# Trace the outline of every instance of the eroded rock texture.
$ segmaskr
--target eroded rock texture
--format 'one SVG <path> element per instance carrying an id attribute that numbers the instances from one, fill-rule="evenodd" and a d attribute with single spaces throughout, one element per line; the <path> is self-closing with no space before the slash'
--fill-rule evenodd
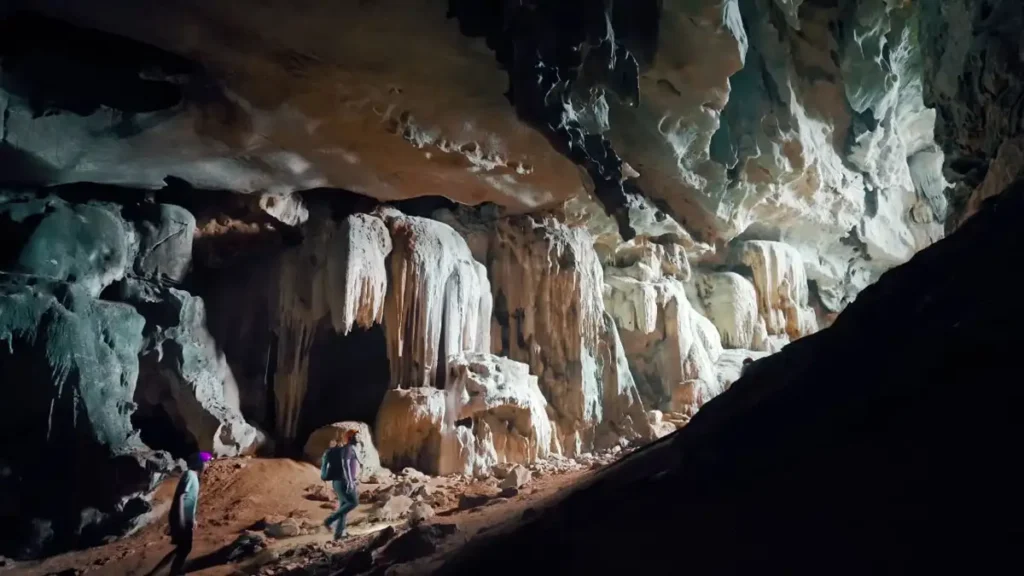
<path id="1" fill-rule="evenodd" d="M 229 395 L 230 377 L 216 367 L 213 349 L 196 340 L 202 325 L 202 302 L 160 283 L 180 279 L 190 263 L 194 220 L 188 212 L 174 206 L 147 204 L 120 205 L 100 202 L 72 203 L 55 196 L 5 194 L 0 206 L 4 238 L 0 334 L 6 345 L 0 357 L 0 377 L 5 388 L 3 445 L 0 455 L 10 473 L 4 476 L 4 491 L 14 496 L 15 508 L 5 511 L 15 532 L 4 537 L 6 551 L 30 555 L 74 543 L 86 543 L 124 529 L 125 523 L 149 509 L 143 497 L 172 466 L 167 454 L 150 449 L 171 447 L 141 436 L 136 415 L 151 410 L 178 417 L 181 425 L 173 432 L 217 454 L 239 453 L 258 444 L 260 437 L 238 414 L 238 397 Z M 172 380 L 142 379 L 152 352 L 158 365 L 174 367 Z M 78 489 L 69 491 L 59 483 L 72 474 Z M 65 462 L 64 472 L 54 476 L 54 461 Z M 31 521 L 40 530 L 27 530 L 21 521 Z M 30 542 L 21 539 L 35 533 Z"/>
<path id="2" fill-rule="evenodd" d="M 1024 505 L 1018 486 L 1023 479 L 1020 467 L 1006 457 L 1024 438 L 1024 427 L 1014 411 L 1023 398 L 1016 366 L 1004 360 L 1020 349 L 1020 338 L 1012 336 L 1024 317 L 1024 301 L 992 298 L 977 280 L 999 265 L 1004 253 L 1024 250 L 1020 215 L 1024 212 L 1024 185 L 1015 184 L 951 235 L 885 275 L 849 306 L 829 329 L 799 341 L 759 363 L 758 369 L 705 406 L 681 432 L 621 460 L 579 491 L 508 532 L 500 531 L 452 560 L 435 574 L 523 573 L 543 554 L 550 571 L 595 572 L 614 570 L 654 573 L 677 570 L 681 556 L 687 558 L 688 569 L 700 574 L 922 572 L 949 570 L 1014 570 L 1022 565 L 1016 546 L 1017 518 Z M 985 399 L 949 420 L 949 399 L 962 395 L 964 382 L 987 382 Z M 675 551 L 671 553 L 595 554 L 596 549 Z M 670 530 L 650 519 L 652 515 L 685 519 Z"/>
<path id="3" fill-rule="evenodd" d="M 937 112 L 936 138 L 948 153 L 947 174 L 955 186 L 953 197 L 955 210 L 949 226 L 953 228 L 976 211 L 984 199 L 999 193 L 1019 176 L 1023 162 L 1020 154 L 1022 73 L 1020 28 L 1024 20 L 1024 7 L 1020 3 L 1003 0 L 987 1 L 955 0 L 951 2 L 920 4 L 920 48 L 923 55 L 925 99 Z"/>
<path id="4" fill-rule="evenodd" d="M 488 476 L 493 466 L 504 463 L 531 464 L 548 456 L 558 445 L 548 413 L 548 403 L 526 364 L 480 352 L 465 352 L 450 358 L 446 389 L 425 388 L 397 389 L 389 391 L 377 420 L 377 434 L 383 461 L 395 469 L 411 466 L 432 474 L 463 474 L 469 476 Z"/>
<path id="5" fill-rule="evenodd" d="M 348 1 L 334 4 L 274 2 L 250 6 L 242 16 L 232 2 L 172 2 L 145 9 L 131 2 L 105 1 L 86 7 L 55 2 L 27 3 L 23 7 L 75 22 L 86 30 L 32 15 L 20 15 L 3 29 L 6 74 L 18 88 L 4 93 L 5 146 L 15 157 L 33 160 L 23 179 L 38 183 L 89 181 L 158 189 L 169 175 L 200 187 L 279 195 L 326 186 L 343 188 L 389 200 L 439 193 L 470 204 L 489 200 L 520 210 L 546 205 L 582 190 L 583 181 L 571 161 L 549 146 L 542 134 L 521 124 L 505 96 L 508 80 L 483 42 L 464 38 L 456 21 L 447 19 L 448 3 L 440 0 L 410 3 L 403 0 L 371 3 Z"/>
<path id="6" fill-rule="evenodd" d="M 555 422 L 562 450 L 571 455 L 590 450 L 603 432 L 631 439 L 650 434 L 633 379 L 625 363 L 621 344 L 614 320 L 606 314 L 602 296 L 604 277 L 591 237 L 585 229 L 569 227 L 552 219 L 540 220 L 524 217 L 498 223 L 490 244 L 492 285 L 496 286 L 495 316 L 501 340 L 493 345 L 502 354 L 529 364 L 531 373 L 538 375 L 540 385 L 556 414 Z"/>

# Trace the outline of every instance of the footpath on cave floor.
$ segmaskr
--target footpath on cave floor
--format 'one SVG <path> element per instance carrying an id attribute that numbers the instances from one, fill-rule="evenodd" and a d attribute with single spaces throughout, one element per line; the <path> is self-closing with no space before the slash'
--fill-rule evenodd
<path id="1" fill-rule="evenodd" d="M 359 507 L 350 515 L 350 537 L 336 544 L 321 523 L 337 504 L 334 496 L 313 465 L 286 459 L 235 458 L 213 461 L 204 474 L 200 498 L 199 523 L 187 572 L 208 576 L 235 574 L 358 574 L 395 566 L 388 574 L 416 574 L 428 569 L 439 557 L 506 520 L 519 519 L 552 498 L 559 497 L 596 470 L 611 463 L 626 452 L 608 452 L 601 455 L 586 455 L 577 460 L 556 457 L 528 468 L 499 465 L 494 476 L 477 480 L 460 476 L 430 477 L 410 468 L 396 474 L 383 470 L 361 486 Z M 0 572 L 30 576 L 55 574 L 146 575 L 173 549 L 166 531 L 166 514 L 178 478 L 163 481 L 153 497 L 155 520 L 127 538 L 99 547 L 66 553 L 37 562 L 21 563 Z"/>

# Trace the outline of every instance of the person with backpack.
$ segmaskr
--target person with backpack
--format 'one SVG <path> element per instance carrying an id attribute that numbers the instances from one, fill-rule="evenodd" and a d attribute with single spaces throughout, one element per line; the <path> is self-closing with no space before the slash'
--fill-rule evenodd
<path id="1" fill-rule="evenodd" d="M 325 481 L 331 481 L 334 491 L 338 498 L 339 508 L 325 519 L 324 524 L 329 530 L 332 523 L 337 522 L 334 531 L 334 539 L 338 540 L 346 536 L 346 515 L 358 505 L 358 487 L 359 465 L 358 456 L 356 450 L 358 436 L 355 431 L 350 431 L 347 436 L 347 442 L 340 446 L 333 439 L 322 457 L 321 478 Z"/>

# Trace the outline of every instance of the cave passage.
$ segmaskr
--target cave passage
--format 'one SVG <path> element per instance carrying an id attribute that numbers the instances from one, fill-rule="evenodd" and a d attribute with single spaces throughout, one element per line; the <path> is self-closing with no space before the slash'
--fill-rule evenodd
<path id="1" fill-rule="evenodd" d="M 311 433 L 319 428 L 336 422 L 347 421 L 365 422 L 373 427 L 377 413 L 390 382 L 390 372 L 384 330 L 379 324 L 367 329 L 356 327 L 346 336 L 335 332 L 326 317 L 319 325 L 310 355 L 307 390 L 301 411 L 300 424 L 293 449 L 300 450 Z"/>
<path id="2" fill-rule="evenodd" d="M 192 435 L 178 427 L 162 403 L 153 405 L 143 405 L 139 402 L 139 408 L 132 414 L 131 419 L 133 428 L 139 431 L 141 440 L 149 447 L 155 450 L 165 450 L 176 458 L 186 458 L 198 450 L 198 445 Z"/>

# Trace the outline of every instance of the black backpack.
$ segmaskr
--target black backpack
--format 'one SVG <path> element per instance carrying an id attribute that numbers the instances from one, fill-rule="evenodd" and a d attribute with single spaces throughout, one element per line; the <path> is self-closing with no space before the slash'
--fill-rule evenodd
<path id="1" fill-rule="evenodd" d="M 324 455 L 327 465 L 327 475 L 326 480 L 331 481 L 344 480 L 343 447 L 335 447 L 329 449 Z"/>

